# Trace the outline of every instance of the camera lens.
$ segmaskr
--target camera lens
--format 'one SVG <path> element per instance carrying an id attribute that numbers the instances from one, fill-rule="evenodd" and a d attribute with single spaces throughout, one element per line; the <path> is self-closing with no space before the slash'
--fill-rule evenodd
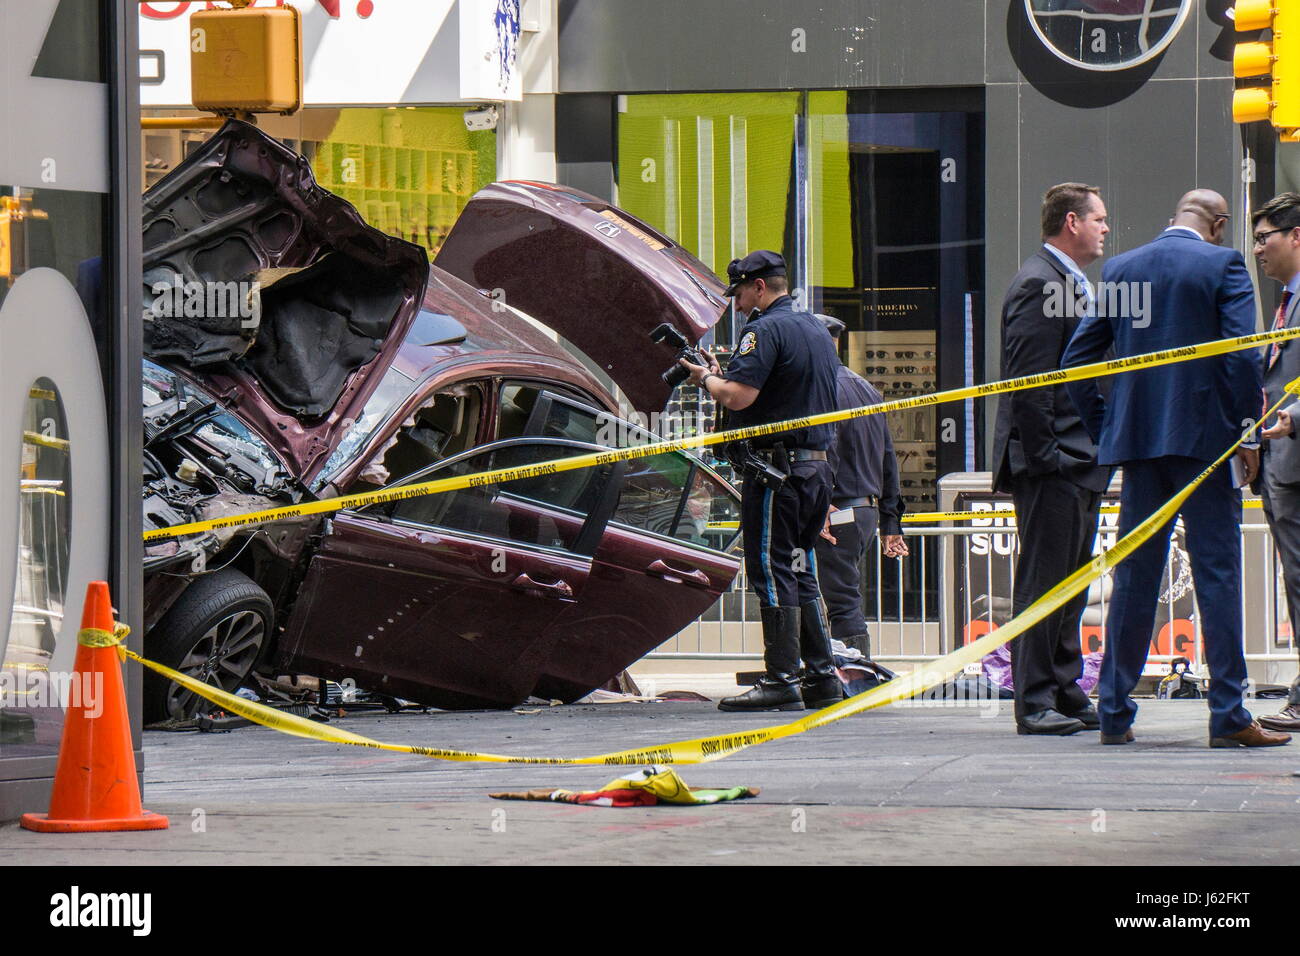
<path id="1" fill-rule="evenodd" d="M 690 375 L 689 371 L 679 364 L 675 364 L 661 375 L 662 380 L 672 388 L 676 388 L 686 380 Z"/>

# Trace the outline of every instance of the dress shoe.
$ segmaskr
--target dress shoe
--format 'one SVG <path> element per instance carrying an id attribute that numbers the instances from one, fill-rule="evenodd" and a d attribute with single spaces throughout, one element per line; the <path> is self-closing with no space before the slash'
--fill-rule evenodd
<path id="1" fill-rule="evenodd" d="M 1084 723 L 1080 720 L 1066 716 L 1052 709 L 1047 709 L 1035 713 L 1026 715 L 1017 721 L 1017 733 L 1024 735 L 1055 735 L 1059 736 L 1070 735 L 1085 729 Z"/>
<path id="2" fill-rule="evenodd" d="M 1261 726 L 1267 729 L 1277 731 L 1300 731 L 1300 705 L 1288 704 L 1278 714 L 1259 717 L 1257 721 Z"/>
<path id="3" fill-rule="evenodd" d="M 760 608 L 765 652 L 765 673 L 748 692 L 720 700 L 718 709 L 724 711 L 795 711 L 804 709 L 798 673 L 800 629 L 800 608 L 786 606 L 770 606 Z"/>
<path id="4" fill-rule="evenodd" d="M 1077 712 L 1065 715 L 1083 723 L 1085 730 L 1100 730 L 1100 717 L 1095 707 L 1090 705 L 1085 708 Z"/>
<path id="5" fill-rule="evenodd" d="M 1210 748 L 1279 746 L 1290 742 L 1291 735 L 1264 729 L 1260 724 L 1258 720 L 1254 720 L 1250 725 L 1239 731 L 1229 735 L 1217 737 L 1210 737 L 1209 744 Z"/>
<path id="6" fill-rule="evenodd" d="M 1133 742 L 1136 737 L 1130 727 L 1121 733 L 1112 734 L 1100 733 L 1100 742 L 1104 745 L 1121 745 Z"/>

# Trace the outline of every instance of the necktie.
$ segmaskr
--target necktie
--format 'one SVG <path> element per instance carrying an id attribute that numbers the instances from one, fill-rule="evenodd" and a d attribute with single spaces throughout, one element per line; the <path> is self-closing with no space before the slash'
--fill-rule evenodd
<path id="1" fill-rule="evenodd" d="M 1090 317 L 1094 314 L 1095 308 L 1095 295 L 1091 282 L 1081 273 L 1073 273 L 1076 283 L 1077 291 L 1086 297 L 1087 308 L 1086 315 Z"/>
<path id="2" fill-rule="evenodd" d="M 1291 290 L 1284 290 L 1272 330 L 1279 330 L 1284 328 L 1286 324 L 1287 314 L 1292 295 Z M 1271 368 L 1275 363 L 1280 353 L 1281 343 L 1276 341 L 1271 347 L 1267 368 Z"/>

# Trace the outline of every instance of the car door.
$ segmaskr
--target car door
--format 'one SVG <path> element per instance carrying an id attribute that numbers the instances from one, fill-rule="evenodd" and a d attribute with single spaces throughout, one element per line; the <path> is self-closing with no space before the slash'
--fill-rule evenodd
<path id="1" fill-rule="evenodd" d="M 739 571 L 740 555 L 733 550 L 740 505 L 735 490 L 700 461 L 677 451 L 633 460 L 619 480 L 619 495 L 611 518 L 605 526 L 581 602 L 565 609 L 551 625 L 550 655 L 533 694 L 572 701 L 600 685 L 678 633 L 714 606 Z"/>
<path id="2" fill-rule="evenodd" d="M 739 498 L 734 489 L 698 459 L 678 451 L 631 460 L 618 475 L 616 494 L 581 602 L 565 610 L 551 626 L 553 645 L 545 672 L 533 693 L 571 701 L 600 685 L 668 639 L 709 609 L 730 585 L 739 569 L 740 555 L 728 553 L 738 534 L 730 525 L 739 519 Z M 543 390 L 529 405 L 526 432 L 541 439 L 552 438 L 606 444 L 647 443 L 660 440 L 649 432 L 555 392 Z"/>
<path id="3" fill-rule="evenodd" d="M 310 564 L 281 648 L 284 667 L 337 680 L 352 677 L 359 686 L 446 708 L 511 706 L 523 700 L 537 683 L 555 637 L 548 627 L 583 597 L 621 465 L 609 465 L 484 485 L 341 513 L 331 521 Z M 593 446 L 557 440 L 517 439 L 480 448 L 410 476 L 403 484 L 545 461 L 600 450 Z"/>

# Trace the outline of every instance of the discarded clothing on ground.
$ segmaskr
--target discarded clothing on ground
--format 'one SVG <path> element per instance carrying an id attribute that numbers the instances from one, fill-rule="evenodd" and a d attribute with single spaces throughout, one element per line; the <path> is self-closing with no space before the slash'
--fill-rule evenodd
<path id="1" fill-rule="evenodd" d="M 981 660 L 983 676 L 995 685 L 1009 692 L 1007 696 L 1014 696 L 1014 688 L 1011 663 L 1011 654 L 1009 645 L 1002 645 Z M 1102 653 L 1083 654 L 1083 667 L 1081 675 L 1076 681 L 1085 694 L 1091 694 L 1099 681 Z"/>
<path id="2" fill-rule="evenodd" d="M 865 657 L 859 649 L 848 645 L 836 638 L 831 641 L 833 659 L 838 676 L 848 696 L 854 696 L 894 679 L 898 675 L 881 665 Z"/>
<path id="3" fill-rule="evenodd" d="M 724 789 L 689 788 L 673 769 L 654 765 L 612 781 L 596 791 L 574 791 L 554 789 L 491 793 L 490 797 L 497 799 L 540 800 L 608 807 L 652 806 L 662 803 L 681 805 L 704 805 L 757 796 L 760 788 L 740 786 Z"/>

